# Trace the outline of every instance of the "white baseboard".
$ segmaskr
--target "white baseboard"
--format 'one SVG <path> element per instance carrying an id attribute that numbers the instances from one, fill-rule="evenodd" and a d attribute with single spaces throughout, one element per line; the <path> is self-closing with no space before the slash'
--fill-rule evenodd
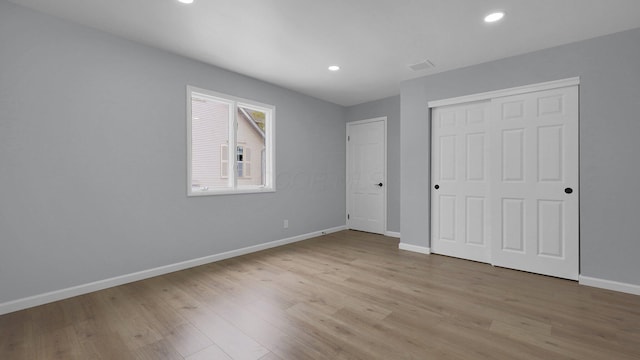
<path id="1" fill-rule="evenodd" d="M 399 245 L 399 249 L 424 254 L 430 254 L 430 248 L 400 242 Z"/>
<path id="2" fill-rule="evenodd" d="M 582 285 L 605 289 L 637 295 L 640 295 L 640 285 L 631 284 L 602 279 L 583 276 L 579 276 L 579 284 Z"/>
<path id="3" fill-rule="evenodd" d="M 0 315 L 9 313 L 81 295 L 116 286 L 178 271 L 251 253 L 309 239 L 331 233 L 346 230 L 346 225 L 332 228 L 274 241 L 266 243 L 194 259 L 120 276 L 85 284 L 19 299 L 3 303 L 0 303 Z"/>
<path id="4" fill-rule="evenodd" d="M 400 238 L 401 236 L 400 232 L 398 232 L 386 231 L 384 235 L 388 237 Z"/>

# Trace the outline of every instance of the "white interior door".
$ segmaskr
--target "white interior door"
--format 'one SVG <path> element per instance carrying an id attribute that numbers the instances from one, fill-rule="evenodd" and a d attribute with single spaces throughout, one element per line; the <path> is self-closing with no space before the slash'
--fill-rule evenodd
<path id="1" fill-rule="evenodd" d="M 490 233 L 488 190 L 488 156 L 487 147 L 488 143 L 487 126 L 489 101 L 448 106 L 434 109 L 432 113 L 432 137 L 433 141 L 432 154 L 432 252 L 483 262 L 490 262 Z"/>
<path id="2" fill-rule="evenodd" d="M 578 175 L 578 86 L 563 88 L 492 99 L 492 107 L 495 117 L 492 143 L 496 144 L 492 163 L 493 167 L 491 182 L 492 202 L 493 245 L 492 260 L 495 265 L 576 280 L 579 272 Z"/>
<path id="3" fill-rule="evenodd" d="M 376 119 L 347 123 L 347 226 L 351 229 L 383 234 L 386 230 L 386 118 Z"/>

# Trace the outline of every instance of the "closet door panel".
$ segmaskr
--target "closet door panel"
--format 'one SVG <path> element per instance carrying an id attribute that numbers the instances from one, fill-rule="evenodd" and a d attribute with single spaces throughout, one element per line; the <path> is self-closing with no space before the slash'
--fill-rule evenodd
<path id="1" fill-rule="evenodd" d="M 479 102 L 432 109 L 432 177 L 431 181 L 432 201 L 432 252 L 445 255 L 484 262 L 490 262 L 490 242 L 489 205 L 487 199 L 489 165 L 487 126 L 489 101 Z"/>
<path id="2" fill-rule="evenodd" d="M 496 115 L 491 131 L 498 151 L 492 153 L 493 167 L 491 182 L 491 213 L 493 229 L 492 260 L 494 265 L 576 280 L 578 276 L 578 213 L 579 209 L 578 168 L 578 86 L 562 88 L 494 99 L 492 105 Z"/>

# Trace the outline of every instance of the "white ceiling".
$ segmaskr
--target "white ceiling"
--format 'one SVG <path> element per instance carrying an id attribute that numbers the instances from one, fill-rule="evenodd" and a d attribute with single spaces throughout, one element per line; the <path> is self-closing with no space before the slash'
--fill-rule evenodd
<path id="1" fill-rule="evenodd" d="M 9 0 L 15 3 L 240 73 L 338 104 L 347 106 L 398 94 L 401 81 L 629 29 L 640 27 L 640 0 L 197 0 L 191 5 L 185 5 L 173 0 Z M 494 9 L 502 9 L 508 14 L 500 23 L 483 24 L 483 17 Z M 427 59 L 431 60 L 437 68 L 415 72 L 407 66 Z M 339 64 L 343 69 L 333 74 L 326 69 L 330 64 Z"/>

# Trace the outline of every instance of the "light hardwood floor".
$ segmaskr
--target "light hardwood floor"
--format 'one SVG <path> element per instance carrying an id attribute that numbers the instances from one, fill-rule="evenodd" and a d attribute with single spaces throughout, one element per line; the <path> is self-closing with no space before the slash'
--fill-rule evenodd
<path id="1" fill-rule="evenodd" d="M 575 282 L 493 267 L 483 264 L 435 255 L 423 255 L 398 250 L 397 239 L 351 231 L 344 231 L 314 239 L 113 288 L 22 311 L 0 316 L 0 359 L 185 359 L 189 360 L 236 359 L 640 359 L 640 296 L 580 286 Z"/>

